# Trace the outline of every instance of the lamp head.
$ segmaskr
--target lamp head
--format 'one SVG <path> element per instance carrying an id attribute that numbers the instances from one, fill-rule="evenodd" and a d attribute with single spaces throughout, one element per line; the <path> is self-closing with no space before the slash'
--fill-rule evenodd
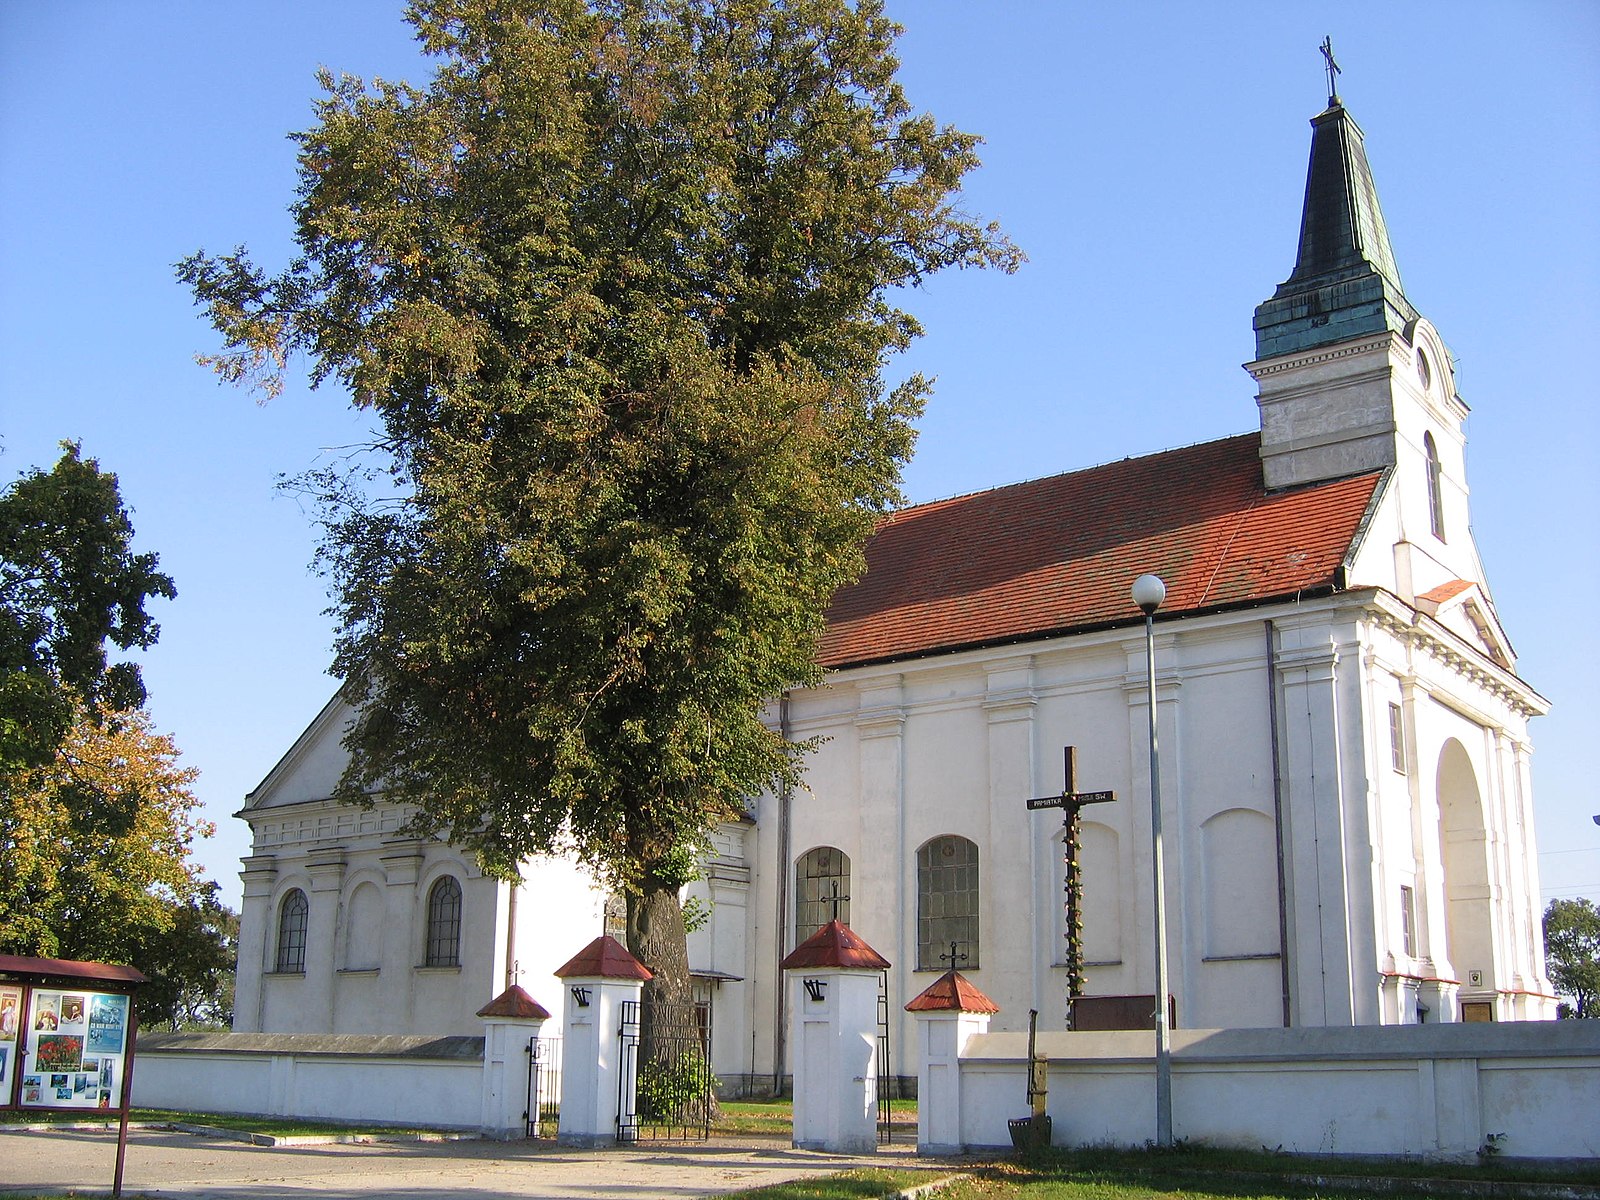
<path id="1" fill-rule="evenodd" d="M 1152 574 L 1143 574 L 1134 581 L 1130 592 L 1134 603 L 1147 617 L 1153 615 L 1163 602 L 1166 596 L 1166 587 L 1162 579 Z"/>

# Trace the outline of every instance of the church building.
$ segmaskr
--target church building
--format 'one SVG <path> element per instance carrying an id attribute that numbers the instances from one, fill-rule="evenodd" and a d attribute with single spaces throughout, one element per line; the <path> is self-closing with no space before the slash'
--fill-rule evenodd
<path id="1" fill-rule="evenodd" d="M 788 1072 L 780 960 L 835 912 L 886 959 L 890 1043 L 912 1045 L 904 1004 L 953 964 L 1001 1008 L 992 1028 L 1062 1027 L 1067 1019 L 1062 810 L 1026 806 L 1063 788 L 1063 746 L 1076 747 L 1076 788 L 1115 796 L 1081 810 L 1085 996 L 1151 996 L 1155 989 L 1146 626 L 1128 591 L 1139 574 L 1161 576 L 1168 592 L 1153 621 L 1171 1002 L 1180 1028 L 1303 1026 L 1553 1018 L 1556 1004 L 1544 969 L 1527 723 L 1549 705 L 1520 678 L 1471 537 L 1461 401 L 1445 342 L 1405 296 L 1358 125 L 1335 96 L 1315 119 L 1298 251 L 1291 274 L 1254 313 L 1259 431 L 902 510 L 885 519 L 868 546 L 868 574 L 836 598 L 821 651 L 826 683 L 773 701 L 772 718 L 791 739 L 820 739 L 798 791 L 753 798 L 746 821 L 719 829 L 695 891 L 710 907 L 689 948 L 699 990 L 714 1002 L 714 1067 L 725 1080 L 779 1079 Z M 530 862 L 520 888 L 488 880 L 453 846 L 399 838 L 406 814 L 382 802 L 365 811 L 332 803 L 348 709 L 334 700 L 246 801 L 254 852 L 246 861 L 235 1029 L 247 1032 L 478 1033 L 475 1011 L 513 980 L 553 1008 L 561 995 L 551 971 L 607 926 L 608 904 L 571 862 Z"/>

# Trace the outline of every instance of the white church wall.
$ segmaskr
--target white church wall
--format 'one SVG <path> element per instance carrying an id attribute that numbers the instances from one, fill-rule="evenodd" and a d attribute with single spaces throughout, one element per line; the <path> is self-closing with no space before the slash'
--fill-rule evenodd
<path id="1" fill-rule="evenodd" d="M 576 862 L 565 858 L 543 857 L 525 862 L 517 899 L 515 929 L 509 964 L 502 944 L 498 972 L 492 983 L 492 990 L 475 1004 L 474 1011 L 504 989 L 506 967 L 511 966 L 517 983 L 555 1016 L 561 1013 L 563 986 L 553 973 L 604 931 L 605 890 L 595 883 L 591 874 Z M 504 938 L 505 922 L 498 925 Z"/>

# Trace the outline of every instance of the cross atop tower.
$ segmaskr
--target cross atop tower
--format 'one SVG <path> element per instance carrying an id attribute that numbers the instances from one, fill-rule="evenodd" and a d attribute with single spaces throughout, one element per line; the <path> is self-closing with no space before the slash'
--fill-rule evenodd
<path id="1" fill-rule="evenodd" d="M 1325 69 L 1327 77 L 1328 93 L 1328 106 L 1332 107 L 1340 103 L 1336 89 L 1336 76 L 1342 72 L 1334 57 L 1331 45 L 1331 36 L 1326 36 L 1319 48 L 1321 53 L 1325 60 Z"/>

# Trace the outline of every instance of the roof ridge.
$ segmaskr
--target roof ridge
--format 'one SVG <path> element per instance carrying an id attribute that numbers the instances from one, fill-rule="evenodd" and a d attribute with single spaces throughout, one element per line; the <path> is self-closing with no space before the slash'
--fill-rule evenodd
<path id="1" fill-rule="evenodd" d="M 890 511 L 884 519 L 890 522 L 903 515 L 924 509 L 931 509 L 959 501 L 1076 475 L 1088 473 L 1127 463 L 1134 463 L 1235 440 L 1260 437 L 1259 430 L 1245 432 L 1164 448 L 1146 453 L 1105 460 L 1090 465 L 1019 479 L 985 488 L 981 488 L 923 501 Z"/>

